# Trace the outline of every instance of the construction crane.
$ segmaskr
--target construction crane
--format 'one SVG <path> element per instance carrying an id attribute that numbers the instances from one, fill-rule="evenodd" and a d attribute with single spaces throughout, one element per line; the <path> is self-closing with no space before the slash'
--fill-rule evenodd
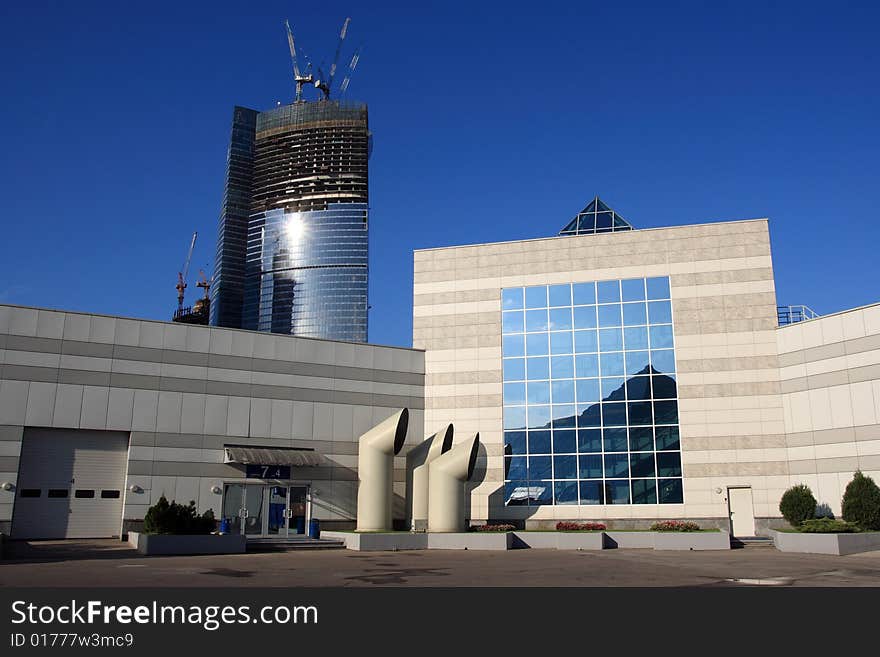
<path id="1" fill-rule="evenodd" d="M 178 312 L 183 312 L 183 303 L 185 290 L 187 286 L 186 281 L 192 255 L 197 237 L 197 232 L 194 232 L 186 259 L 181 271 L 178 274 L 178 282 L 176 286 L 178 293 Z"/>
<path id="2" fill-rule="evenodd" d="M 206 276 L 203 270 L 200 269 L 200 278 L 196 284 L 200 288 L 204 288 L 204 299 L 207 300 L 209 299 L 209 290 L 212 285 L 214 280 L 214 275 L 209 280 Z"/>
<path id="3" fill-rule="evenodd" d="M 302 75 L 299 69 L 297 59 L 296 48 L 292 31 L 290 26 L 289 21 L 285 20 L 285 24 L 287 32 L 289 48 L 293 66 L 294 78 L 296 85 L 296 92 L 295 101 L 299 103 L 302 99 L 302 91 L 303 85 L 316 83 L 313 77 L 308 71 L 311 65 L 309 64 L 306 75 Z"/>
<path id="4" fill-rule="evenodd" d="M 358 63 L 362 46 L 355 51 L 349 64 L 348 71 L 340 86 L 340 95 L 344 95 L 350 83 L 351 76 L 353 73 Z"/>

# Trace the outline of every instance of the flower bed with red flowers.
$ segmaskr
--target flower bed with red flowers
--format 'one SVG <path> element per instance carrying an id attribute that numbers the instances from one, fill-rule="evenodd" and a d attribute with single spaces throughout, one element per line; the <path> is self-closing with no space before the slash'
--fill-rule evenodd
<path id="1" fill-rule="evenodd" d="M 650 531 L 663 532 L 692 532 L 701 531 L 700 527 L 697 523 L 689 521 L 671 520 L 657 522 L 650 526 Z"/>
<path id="2" fill-rule="evenodd" d="M 607 529 L 606 525 L 602 523 L 589 522 L 583 523 L 565 521 L 561 521 L 556 524 L 556 531 L 603 531 Z"/>
<path id="3" fill-rule="evenodd" d="M 484 525 L 476 525 L 471 527 L 472 531 L 481 532 L 504 532 L 513 531 L 517 528 L 511 524 L 486 524 Z"/>

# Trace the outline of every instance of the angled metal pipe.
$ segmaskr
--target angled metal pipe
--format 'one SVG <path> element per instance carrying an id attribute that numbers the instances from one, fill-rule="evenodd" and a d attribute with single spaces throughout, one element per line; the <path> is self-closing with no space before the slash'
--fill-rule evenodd
<path id="1" fill-rule="evenodd" d="M 357 531 L 390 531 L 392 527 L 393 475 L 393 460 L 404 444 L 408 426 L 408 409 L 404 408 L 362 435 L 359 440 L 358 465 L 359 483 L 357 505 Z"/>
<path id="2" fill-rule="evenodd" d="M 453 446 L 451 450 L 435 458 L 429 465 L 428 526 L 428 532 L 456 532 L 465 531 L 464 522 L 465 483 L 473 476 L 479 447 L 479 433 L 476 433 L 472 438 Z"/>
<path id="3" fill-rule="evenodd" d="M 454 426 L 450 423 L 442 430 L 430 436 L 407 453 L 406 461 L 407 483 L 407 515 L 408 523 L 411 529 L 420 531 L 426 528 L 428 516 L 429 472 L 429 464 L 442 454 L 449 451 L 452 447 Z"/>

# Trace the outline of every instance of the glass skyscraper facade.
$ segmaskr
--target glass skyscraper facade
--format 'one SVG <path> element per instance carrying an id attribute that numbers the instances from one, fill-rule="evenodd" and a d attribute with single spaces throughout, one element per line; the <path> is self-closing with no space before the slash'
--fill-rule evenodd
<path id="1" fill-rule="evenodd" d="M 244 227 L 229 222 L 225 203 L 221 219 L 217 267 L 219 274 L 212 324 L 319 338 L 366 342 L 368 337 L 368 162 L 371 146 L 366 105 L 335 100 L 299 102 L 256 113 L 240 135 L 234 123 L 230 159 L 250 137 L 250 159 L 244 163 L 248 176 L 246 190 L 239 184 L 249 209 Z M 227 177 L 227 194 L 234 181 L 230 172 Z"/>
<path id="2" fill-rule="evenodd" d="M 279 209 L 252 216 L 249 230 L 247 260 L 247 285 L 243 328 L 350 341 L 365 341 L 367 331 L 368 237 L 367 205 L 359 203 L 331 203 L 326 210 L 289 212 Z"/>
<path id="3" fill-rule="evenodd" d="M 668 277 L 657 277 L 510 288 L 502 289 L 502 347 L 505 504 L 534 506 L 553 504 L 609 505 L 614 504 L 682 504 L 683 494 L 672 312 Z"/>

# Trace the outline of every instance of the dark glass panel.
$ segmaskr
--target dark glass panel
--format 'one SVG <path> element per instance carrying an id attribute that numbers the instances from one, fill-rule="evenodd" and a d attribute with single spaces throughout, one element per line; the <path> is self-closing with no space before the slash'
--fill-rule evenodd
<path id="1" fill-rule="evenodd" d="M 549 479 L 552 478 L 552 458 L 549 456 L 529 456 L 528 462 L 529 478 L 531 480 Z"/>
<path id="2" fill-rule="evenodd" d="M 654 452 L 644 452 L 640 453 L 630 453 L 631 477 L 651 477 L 655 476 Z"/>
<path id="3" fill-rule="evenodd" d="M 554 464 L 554 479 L 577 479 L 577 457 L 572 455 L 553 456 Z"/>
<path id="4" fill-rule="evenodd" d="M 572 453 L 576 452 L 577 434 L 576 430 L 554 430 L 553 435 L 553 451 L 557 454 Z"/>
<path id="5" fill-rule="evenodd" d="M 680 450 L 679 428 L 676 426 L 663 426 L 655 428 L 656 444 L 657 451 L 664 450 Z"/>
<path id="6" fill-rule="evenodd" d="M 584 481 L 580 482 L 580 503 L 584 505 L 590 504 L 595 505 L 599 505 L 604 504 L 604 495 L 603 482 L 601 481 Z"/>
<path id="7" fill-rule="evenodd" d="M 603 476 L 602 454 L 579 455 L 579 475 L 581 479 L 600 478 Z"/>
<path id="8" fill-rule="evenodd" d="M 93 499 L 95 496 L 95 491 L 88 489 L 77 489 L 74 494 L 74 497 L 78 499 Z"/>
<path id="9" fill-rule="evenodd" d="M 52 498 L 67 498 L 69 493 L 68 489 L 49 489 L 47 497 Z"/>
<path id="10" fill-rule="evenodd" d="M 513 457 L 505 457 L 505 480 L 522 479 L 526 479 L 528 475 L 528 466 L 526 456 L 517 456 Z"/>
<path id="11" fill-rule="evenodd" d="M 642 376 L 629 378 L 626 383 L 627 393 L 627 398 L 630 400 L 651 400 L 650 377 Z"/>
<path id="12" fill-rule="evenodd" d="M 604 452 L 623 452 L 627 451 L 627 428 L 607 428 L 603 429 Z"/>
<path id="13" fill-rule="evenodd" d="M 558 481 L 554 483 L 555 493 L 555 504 L 578 504 L 578 481 Z"/>
<path id="14" fill-rule="evenodd" d="M 632 504 L 656 504 L 657 500 L 656 479 L 634 479 L 632 482 Z"/>
<path id="15" fill-rule="evenodd" d="M 578 451 L 582 453 L 602 452 L 602 437 L 600 429 L 578 429 Z"/>
<path id="16" fill-rule="evenodd" d="M 28 498 L 36 498 L 40 497 L 41 493 L 41 489 L 19 489 L 19 497 Z"/>
<path id="17" fill-rule="evenodd" d="M 658 401 L 654 402 L 654 408 L 655 424 L 678 424 L 678 416 L 677 403 L 674 399 L 669 401 Z"/>
<path id="18" fill-rule="evenodd" d="M 606 453 L 604 456 L 605 476 L 609 478 L 621 478 L 629 476 L 629 471 L 628 456 L 626 453 L 622 454 L 610 454 Z"/>
<path id="19" fill-rule="evenodd" d="M 629 423 L 631 426 L 646 425 L 652 424 L 651 402 L 629 402 Z"/>
<path id="20" fill-rule="evenodd" d="M 528 434 L 528 445 L 530 454 L 547 454 L 551 453 L 551 433 L 548 429 L 547 431 L 530 431 Z"/>
<path id="21" fill-rule="evenodd" d="M 656 375 L 652 377 L 653 387 L 653 397 L 656 399 L 666 399 L 675 398 L 677 395 L 677 390 L 675 378 L 668 375 Z"/>
<path id="22" fill-rule="evenodd" d="M 682 473 L 680 452 L 661 452 L 657 454 L 658 477 L 681 477 Z"/>
<path id="23" fill-rule="evenodd" d="M 526 432 L 522 431 L 505 431 L 504 436 L 505 444 L 510 447 L 510 453 L 515 455 L 524 454 L 526 453 Z"/>
<path id="24" fill-rule="evenodd" d="M 530 481 L 529 485 L 530 489 L 530 505 L 534 506 L 549 505 L 553 503 L 553 481 Z"/>
<path id="25" fill-rule="evenodd" d="M 606 426 L 626 426 L 627 422 L 626 413 L 626 404 L 621 402 L 622 403 L 603 403 L 602 408 L 603 424 Z"/>
<path id="26" fill-rule="evenodd" d="M 637 427 L 629 429 L 630 451 L 654 451 L 653 429 L 650 427 Z"/>
<path id="27" fill-rule="evenodd" d="M 511 481 L 505 483 L 504 488 L 505 502 L 505 506 L 524 506 L 528 505 L 529 499 L 529 486 L 527 481 Z"/>
<path id="28" fill-rule="evenodd" d="M 629 480 L 624 480 L 610 481 L 604 483 L 606 502 L 608 504 L 630 504 L 630 491 Z"/>
<path id="29" fill-rule="evenodd" d="M 681 479 L 659 479 L 659 502 L 662 504 L 678 504 L 683 503 L 683 488 Z"/>

